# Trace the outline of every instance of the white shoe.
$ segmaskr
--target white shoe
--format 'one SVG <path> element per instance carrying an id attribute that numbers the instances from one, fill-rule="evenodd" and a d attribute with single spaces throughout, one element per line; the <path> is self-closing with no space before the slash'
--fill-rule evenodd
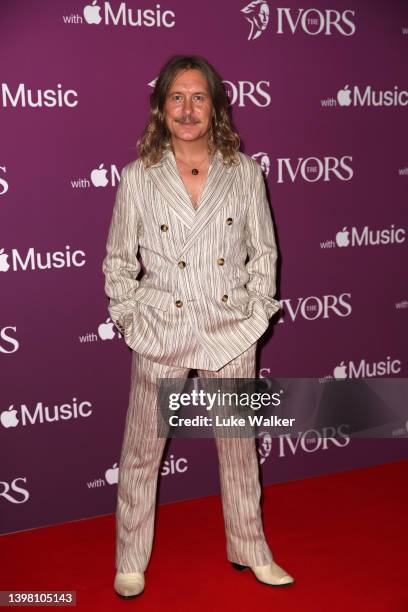
<path id="1" fill-rule="evenodd" d="M 294 583 L 294 578 L 276 563 L 273 561 L 266 565 L 250 567 L 258 581 L 271 586 L 286 586 Z M 239 571 L 242 571 L 249 568 L 248 566 L 232 562 L 232 566 Z"/>
<path id="2" fill-rule="evenodd" d="M 144 578 L 144 574 L 141 572 L 127 573 L 123 573 L 117 572 L 115 577 L 114 584 L 114 588 L 117 594 L 121 596 L 126 598 L 135 597 L 143 593 L 145 584 Z"/>

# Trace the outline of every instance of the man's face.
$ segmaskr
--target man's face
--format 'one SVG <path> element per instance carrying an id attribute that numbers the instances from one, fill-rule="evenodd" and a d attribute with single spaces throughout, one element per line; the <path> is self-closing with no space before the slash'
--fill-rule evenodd
<path id="1" fill-rule="evenodd" d="M 195 141 L 206 136 L 211 126 L 212 106 L 211 97 L 209 93 L 206 78 L 200 70 L 194 69 L 190 69 L 182 71 L 178 74 L 170 86 L 167 95 L 164 107 L 165 123 L 173 138 L 175 138 L 185 141 Z"/>

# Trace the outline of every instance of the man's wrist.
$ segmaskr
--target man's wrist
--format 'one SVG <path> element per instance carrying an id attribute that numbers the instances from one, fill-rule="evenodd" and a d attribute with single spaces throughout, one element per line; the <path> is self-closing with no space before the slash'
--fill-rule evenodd
<path id="1" fill-rule="evenodd" d="M 281 309 L 280 303 L 275 299 L 271 297 L 262 295 L 257 292 L 248 289 L 248 292 L 250 299 L 254 299 L 260 302 L 266 313 L 269 319 L 271 316 Z"/>

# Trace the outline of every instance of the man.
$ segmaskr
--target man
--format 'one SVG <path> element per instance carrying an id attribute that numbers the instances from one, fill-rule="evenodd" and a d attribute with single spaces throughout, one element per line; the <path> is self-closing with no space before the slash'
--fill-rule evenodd
<path id="1" fill-rule="evenodd" d="M 122 172 L 112 217 L 103 269 L 106 279 L 105 290 L 110 299 L 109 313 L 132 351 L 131 389 L 120 462 L 118 493 L 115 590 L 120 596 L 133 597 L 143 592 L 145 571 L 151 554 L 157 477 L 165 440 L 157 437 L 156 408 L 158 378 L 187 378 L 190 369 L 197 369 L 199 377 L 254 378 L 256 342 L 268 327 L 269 319 L 280 307 L 275 298 L 275 267 L 277 254 L 272 221 L 261 170 L 255 161 L 238 151 L 239 137 L 232 129 L 228 113 L 228 100 L 220 77 L 207 61 L 197 56 L 174 56 L 162 68 L 151 96 L 151 116 L 138 144 L 141 158 L 126 165 Z M 236 569 L 250 568 L 261 583 L 275 586 L 294 583 L 293 578 L 274 562 L 264 535 L 261 518 L 258 464 L 254 438 L 221 438 L 216 438 L 228 558 Z M 139 248 L 145 270 L 141 280 L 135 280 L 142 268 L 136 256 Z"/>

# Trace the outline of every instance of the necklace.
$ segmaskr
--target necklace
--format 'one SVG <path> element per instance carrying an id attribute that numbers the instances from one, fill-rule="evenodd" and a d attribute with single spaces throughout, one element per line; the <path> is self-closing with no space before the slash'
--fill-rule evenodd
<path id="1" fill-rule="evenodd" d="M 199 169 L 197 167 L 193 167 L 191 170 L 191 174 L 194 176 L 197 176 L 199 173 Z M 181 162 L 186 165 L 188 165 L 184 163 L 186 162 Z M 200 162 L 200 164 L 202 163 L 204 162 Z M 180 160 L 175 160 L 178 161 Z"/>

